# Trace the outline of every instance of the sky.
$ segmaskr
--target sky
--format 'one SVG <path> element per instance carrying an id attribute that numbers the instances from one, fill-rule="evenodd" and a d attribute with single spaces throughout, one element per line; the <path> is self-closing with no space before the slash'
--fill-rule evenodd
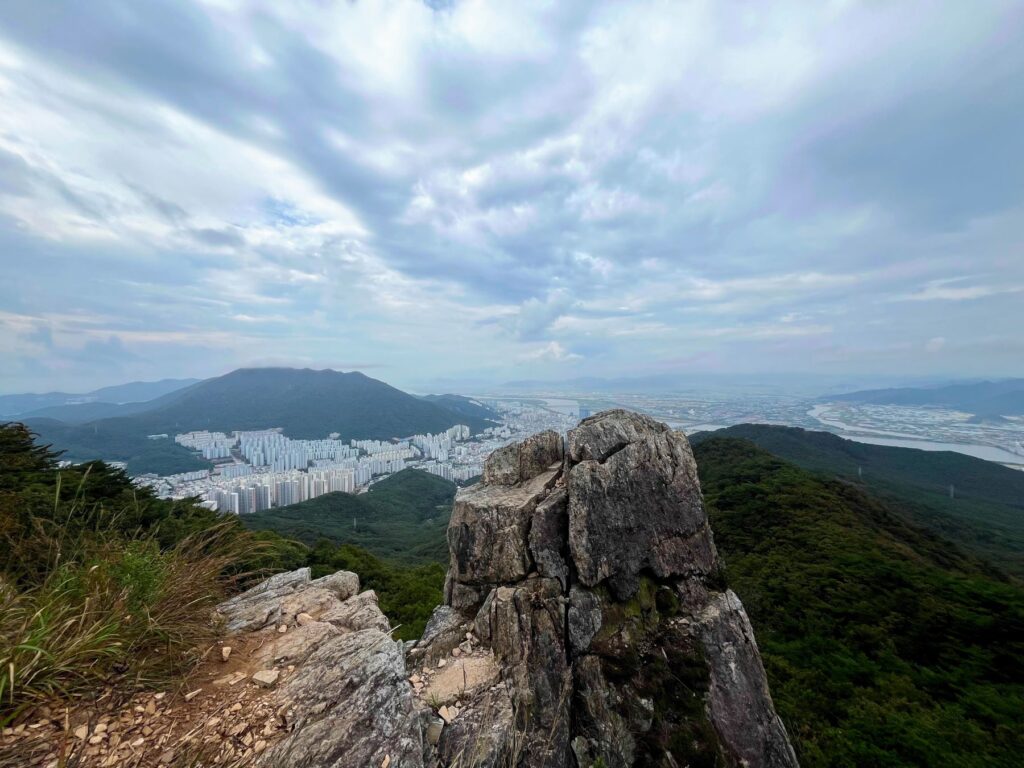
<path id="1" fill-rule="evenodd" d="M 89 389 L 130 380 L 217 375 L 247 365 L 353 368 L 400 386 L 594 376 L 775 374 L 976 377 L 1024 375 L 1024 8 L 1017 0 L 757 2 L 371 2 L 191 0 L 137 2 L 7 0 L 0 22 L 0 392 Z"/>

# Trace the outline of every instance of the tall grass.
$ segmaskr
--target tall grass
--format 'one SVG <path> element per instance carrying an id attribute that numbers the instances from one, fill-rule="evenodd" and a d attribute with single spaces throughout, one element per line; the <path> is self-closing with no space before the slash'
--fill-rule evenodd
<path id="1" fill-rule="evenodd" d="M 115 686 L 123 694 L 145 687 L 170 685 L 197 660 L 199 651 L 216 635 L 212 611 L 238 577 L 239 564 L 252 555 L 253 541 L 232 521 L 221 522 L 161 549 L 154 529 L 127 531 L 118 522 L 118 512 L 80 500 L 62 501 L 58 482 L 52 512 L 29 515 L 27 524 L 5 537 L 8 548 L 4 573 L 0 573 L 0 721 L 7 723 L 35 704 L 57 697 L 64 699 L 93 695 Z"/>

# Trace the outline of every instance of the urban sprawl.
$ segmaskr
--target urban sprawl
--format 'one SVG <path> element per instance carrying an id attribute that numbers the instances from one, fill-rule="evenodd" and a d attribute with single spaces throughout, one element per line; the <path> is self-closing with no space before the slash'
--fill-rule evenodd
<path id="1" fill-rule="evenodd" d="M 173 440 L 215 464 L 213 468 L 169 476 L 142 475 L 135 480 L 165 498 L 199 498 L 209 509 L 242 514 L 299 503 L 331 492 L 360 493 L 384 477 L 411 467 L 460 483 L 480 475 L 485 458 L 497 448 L 546 428 L 564 432 L 576 424 L 580 416 L 579 409 L 500 401 L 488 403 L 501 417 L 501 423 L 473 436 L 468 426 L 457 424 L 439 434 L 420 434 L 393 440 L 342 440 L 336 435 L 314 440 L 291 439 L 275 427 L 256 431 L 216 432 L 196 431 L 175 435 Z M 165 435 L 152 435 L 152 439 L 171 439 Z"/>

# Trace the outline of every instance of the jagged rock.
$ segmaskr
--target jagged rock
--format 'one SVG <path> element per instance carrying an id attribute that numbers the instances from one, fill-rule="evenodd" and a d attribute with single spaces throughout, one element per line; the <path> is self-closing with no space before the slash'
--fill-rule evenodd
<path id="1" fill-rule="evenodd" d="M 288 633 L 274 637 L 259 648 L 253 655 L 254 660 L 258 663 L 269 667 L 279 663 L 303 664 L 314 651 L 330 639 L 340 634 L 340 630 L 327 622 L 313 621 L 300 626 Z"/>
<path id="2" fill-rule="evenodd" d="M 459 713 L 459 718 L 449 725 L 444 726 L 439 735 L 437 753 L 442 765 L 479 768 L 507 768 L 516 749 L 512 700 L 503 684 L 487 690 Z"/>
<path id="3" fill-rule="evenodd" d="M 548 471 L 520 485 L 514 486 L 479 484 L 461 490 L 457 493 L 447 534 L 451 555 L 451 568 L 453 576 L 452 596 L 457 585 L 476 587 L 520 580 L 529 573 L 533 565 L 527 541 L 531 517 L 535 508 L 555 479 L 556 472 Z"/>
<path id="4" fill-rule="evenodd" d="M 565 488 L 557 488 L 542 502 L 538 504 L 533 514 L 528 538 L 530 551 L 538 572 L 542 576 L 558 579 L 563 590 L 568 588 L 569 569 L 566 557 L 568 545 L 568 495 Z"/>
<path id="5" fill-rule="evenodd" d="M 292 702 L 295 720 L 294 728 L 288 736 L 271 747 L 260 758 L 260 765 L 275 768 L 305 768 L 310 765 L 328 768 L 354 768 L 381 764 L 386 756 L 404 768 L 423 768 L 425 715 L 415 705 L 399 643 L 377 628 L 371 628 L 338 635 L 317 649 L 277 691 L 278 702 Z"/>
<path id="6" fill-rule="evenodd" d="M 593 638 L 601 628 L 602 620 L 602 613 L 599 599 L 592 591 L 580 588 L 574 585 L 570 590 L 567 618 L 570 648 L 574 655 L 582 654 L 588 651 Z"/>
<path id="7" fill-rule="evenodd" d="M 226 601 L 218 606 L 217 611 L 224 618 L 228 630 L 232 632 L 255 630 L 276 623 L 278 611 L 282 599 L 306 587 L 310 581 L 310 569 L 306 567 L 295 571 L 278 574 L 256 586 Z"/>
<path id="8" fill-rule="evenodd" d="M 332 574 L 313 580 L 310 585 L 333 592 L 338 599 L 344 601 L 360 592 L 360 582 L 357 574 L 347 571 L 339 571 Z"/>
<path id="9" fill-rule="evenodd" d="M 390 631 L 389 621 L 379 609 L 377 594 L 372 590 L 367 590 L 343 602 L 335 608 L 320 615 L 320 621 L 329 623 L 340 628 L 354 631 L 373 628 L 385 633 Z"/>
<path id="10" fill-rule="evenodd" d="M 640 572 L 648 569 L 661 578 L 695 573 L 710 574 L 716 569 L 717 556 L 704 510 L 694 458 L 685 437 L 644 416 L 613 410 L 585 420 L 579 428 L 570 432 L 570 456 L 582 458 L 568 472 L 569 504 L 569 547 L 581 584 L 592 587 L 606 581 L 621 601 L 634 596 Z"/>
<path id="11" fill-rule="evenodd" d="M 528 766 L 562 765 L 567 754 L 570 720 L 571 678 L 565 644 L 565 607 L 560 585 L 555 579 L 538 578 L 525 582 L 522 587 L 497 589 L 489 614 L 491 645 L 499 662 L 516 711 L 522 713 L 520 719 L 522 741 L 519 747 L 520 764 Z"/>
<path id="12" fill-rule="evenodd" d="M 464 692 L 463 713 L 441 733 L 437 754 L 446 766 L 467 743 L 455 736 L 488 733 L 482 764 L 562 767 L 712 764 L 788 768 L 797 764 L 783 727 L 774 711 L 747 618 L 736 597 L 722 590 L 722 578 L 692 455 L 685 437 L 642 415 L 613 410 L 585 420 L 570 433 L 565 456 L 558 436 L 542 435 L 495 452 L 486 463 L 483 483 L 459 493 L 448 534 L 452 560 L 444 595 L 453 612 L 471 618 L 479 643 L 493 650 L 504 685 L 481 693 Z M 513 713 L 493 732 L 477 725 L 474 714 L 500 689 Z M 453 619 L 448 648 L 457 636 Z"/>
<path id="13" fill-rule="evenodd" d="M 528 481 L 549 470 L 552 466 L 561 462 L 564 454 L 563 439 L 557 432 L 549 430 L 532 436 L 520 443 L 514 443 L 495 450 L 485 462 L 482 477 L 483 484 L 508 486 Z"/>
<path id="14" fill-rule="evenodd" d="M 797 765 L 796 756 L 788 740 L 784 726 L 774 709 L 752 627 L 740 601 L 733 591 L 729 590 L 713 599 L 698 618 L 701 637 L 710 672 L 710 684 L 708 706 L 712 722 L 733 756 L 740 764 L 770 768 Z"/>
<path id="15" fill-rule="evenodd" d="M 421 637 L 408 652 L 410 658 L 421 664 L 433 665 L 446 656 L 461 643 L 469 625 L 465 617 L 457 610 L 450 605 L 436 607 Z"/>

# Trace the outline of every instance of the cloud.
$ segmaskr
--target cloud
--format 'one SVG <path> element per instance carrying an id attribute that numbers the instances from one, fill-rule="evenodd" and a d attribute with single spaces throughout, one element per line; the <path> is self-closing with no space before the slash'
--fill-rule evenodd
<path id="1" fill-rule="evenodd" d="M 34 2 L 12 2 L 0 19 L 0 308 L 26 328 L 2 342 L 13 365 L 6 388 L 80 388 L 113 382 L 109 366 L 69 352 L 114 338 L 124 349 L 121 372 L 138 378 L 206 374 L 257 360 L 378 361 L 402 384 L 433 378 L 523 378 L 522 368 L 568 362 L 581 373 L 613 376 L 705 364 L 720 370 L 789 369 L 911 372 L 973 370 L 1024 374 L 1011 336 L 1024 319 L 1019 293 L 1024 285 L 1024 188 L 1008 170 L 1024 162 L 1024 10 L 1011 0 L 966 4 L 562 2 L 319 3 L 177 2 L 125 8 L 112 0 L 57 2 L 44 14 Z M 873 336 L 878 327 L 906 350 L 902 359 L 881 351 Z M 1007 338 L 970 353 L 970 339 L 993 328 Z M 947 339 L 942 355 L 929 354 L 921 339 Z"/>

